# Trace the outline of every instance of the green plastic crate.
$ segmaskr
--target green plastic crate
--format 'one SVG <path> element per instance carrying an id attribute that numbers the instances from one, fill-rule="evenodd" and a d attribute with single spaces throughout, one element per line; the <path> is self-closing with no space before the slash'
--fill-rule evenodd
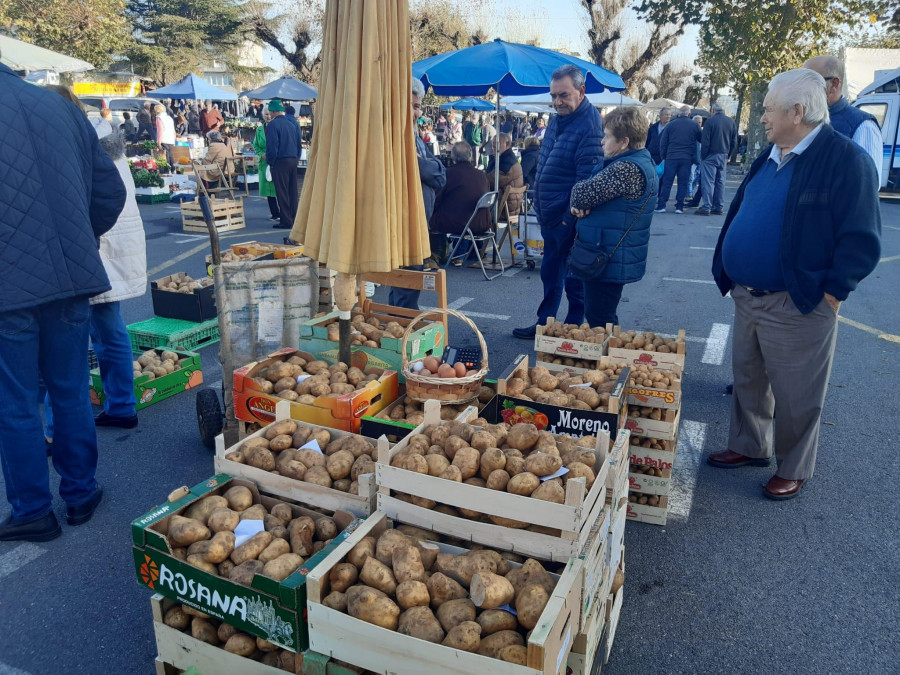
<path id="1" fill-rule="evenodd" d="M 171 201 L 171 193 L 165 193 L 163 194 L 150 195 L 138 194 L 135 195 L 136 202 L 142 204 L 153 204 Z"/>
<path id="2" fill-rule="evenodd" d="M 148 320 L 132 324 L 127 327 L 133 351 L 143 351 L 162 347 L 166 347 L 174 350 L 193 351 L 219 341 L 219 327 L 217 318 L 198 323 L 160 317 L 155 317 Z"/>

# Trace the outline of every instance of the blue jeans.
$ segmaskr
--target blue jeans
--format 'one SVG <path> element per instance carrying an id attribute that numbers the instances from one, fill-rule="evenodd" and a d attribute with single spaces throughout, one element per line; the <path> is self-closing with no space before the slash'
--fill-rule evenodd
<path id="1" fill-rule="evenodd" d="M 90 338 L 98 358 L 103 389 L 106 397 L 104 408 L 107 414 L 114 417 L 133 417 L 136 413 L 136 398 L 134 393 L 133 362 L 134 358 L 126 325 L 121 315 L 119 302 L 92 304 L 90 318 Z M 52 406 L 49 390 L 45 398 L 45 408 L 46 436 L 52 440 L 54 436 Z"/>
<path id="2" fill-rule="evenodd" d="M 593 327 L 604 326 L 608 323 L 619 324 L 617 313 L 617 306 L 620 300 L 624 285 L 619 283 L 601 282 L 590 282 L 585 285 L 585 311 L 587 323 Z"/>
<path id="3" fill-rule="evenodd" d="M 703 161 L 701 166 L 702 182 L 702 208 L 706 210 L 724 211 L 724 195 L 727 157 L 725 153 L 709 154 Z"/>
<path id="4" fill-rule="evenodd" d="M 671 160 L 667 159 L 665 162 L 665 168 L 661 182 L 658 200 L 657 209 L 664 209 L 670 195 L 672 186 L 676 178 L 678 183 L 676 194 L 676 209 L 683 209 L 685 199 L 690 181 L 690 174 L 692 162 L 690 159 L 677 159 Z"/>
<path id="5" fill-rule="evenodd" d="M 561 302 L 563 291 L 565 290 L 569 306 L 565 323 L 581 324 L 584 320 L 585 294 L 583 280 L 568 274 L 568 258 L 575 238 L 576 230 L 575 225 L 560 225 L 554 228 L 541 228 L 544 244 L 540 275 L 543 283 L 544 297 L 537 310 L 538 324 L 545 325 L 549 317 L 555 318 Z"/>
<path id="6" fill-rule="evenodd" d="M 87 360 L 90 308 L 87 297 L 52 302 L 34 307 L 0 313 L 0 413 L 4 421 L 0 431 L 0 456 L 8 500 L 12 507 L 13 523 L 41 517 L 51 511 L 52 499 L 49 487 L 49 474 L 38 404 L 38 381 L 40 373 L 52 398 L 58 439 L 54 444 L 53 465 L 60 477 L 60 495 L 68 506 L 78 506 L 88 501 L 97 485 L 95 478 L 98 456 L 97 439 L 87 384 L 88 372 Z"/>
<path id="7" fill-rule="evenodd" d="M 389 294 L 389 304 L 393 306 L 406 308 L 419 311 L 418 303 L 421 291 L 419 290 L 391 287 Z M 423 271 L 424 267 L 421 265 L 400 268 L 418 271 Z"/>

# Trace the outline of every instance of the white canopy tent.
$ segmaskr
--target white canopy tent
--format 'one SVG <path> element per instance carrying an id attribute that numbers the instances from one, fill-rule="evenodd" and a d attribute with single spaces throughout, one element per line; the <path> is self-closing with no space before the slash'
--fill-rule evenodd
<path id="1" fill-rule="evenodd" d="M 645 104 L 645 108 L 651 110 L 661 110 L 664 108 L 680 108 L 686 105 L 685 103 L 666 98 L 657 98 Z"/>
<path id="2" fill-rule="evenodd" d="M 606 91 L 598 93 L 586 94 L 587 98 L 594 107 L 628 106 L 642 106 L 643 104 L 620 93 Z M 552 112 L 552 109 L 547 110 L 551 101 L 550 93 L 546 92 L 541 94 L 503 97 L 502 103 L 508 107 L 514 109 L 521 110 L 523 105 L 540 105 L 545 109 L 540 112 Z"/>
<path id="3" fill-rule="evenodd" d="M 59 53 L 0 34 L 0 62 L 16 71 L 28 71 L 45 70 L 59 73 L 88 71 L 94 69 L 93 65 L 85 61 Z"/>

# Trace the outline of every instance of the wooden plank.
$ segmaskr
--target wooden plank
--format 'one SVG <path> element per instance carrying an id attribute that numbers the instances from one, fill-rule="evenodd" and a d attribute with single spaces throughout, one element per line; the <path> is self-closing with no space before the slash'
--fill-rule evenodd
<path id="1" fill-rule="evenodd" d="M 623 603 L 624 585 L 615 596 L 611 608 L 610 613 L 607 619 L 607 627 L 603 647 L 604 653 L 603 664 L 608 663 L 616 632 L 620 616 Z"/>

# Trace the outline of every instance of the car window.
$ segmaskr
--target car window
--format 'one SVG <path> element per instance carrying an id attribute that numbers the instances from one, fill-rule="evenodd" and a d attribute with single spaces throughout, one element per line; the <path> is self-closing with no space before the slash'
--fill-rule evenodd
<path id="1" fill-rule="evenodd" d="M 103 98 L 99 97 L 85 97 L 81 96 L 83 97 L 78 97 L 80 101 L 84 104 L 93 106 L 97 108 L 102 108 Z"/>
<path id="2" fill-rule="evenodd" d="M 862 104 L 858 106 L 859 109 L 872 115 L 875 117 L 879 127 L 883 127 L 884 122 L 887 111 L 887 103 L 868 103 L 866 104 Z"/>
<path id="3" fill-rule="evenodd" d="M 143 107 L 143 101 L 139 99 L 113 99 L 109 106 L 111 110 L 120 110 L 137 111 Z"/>

